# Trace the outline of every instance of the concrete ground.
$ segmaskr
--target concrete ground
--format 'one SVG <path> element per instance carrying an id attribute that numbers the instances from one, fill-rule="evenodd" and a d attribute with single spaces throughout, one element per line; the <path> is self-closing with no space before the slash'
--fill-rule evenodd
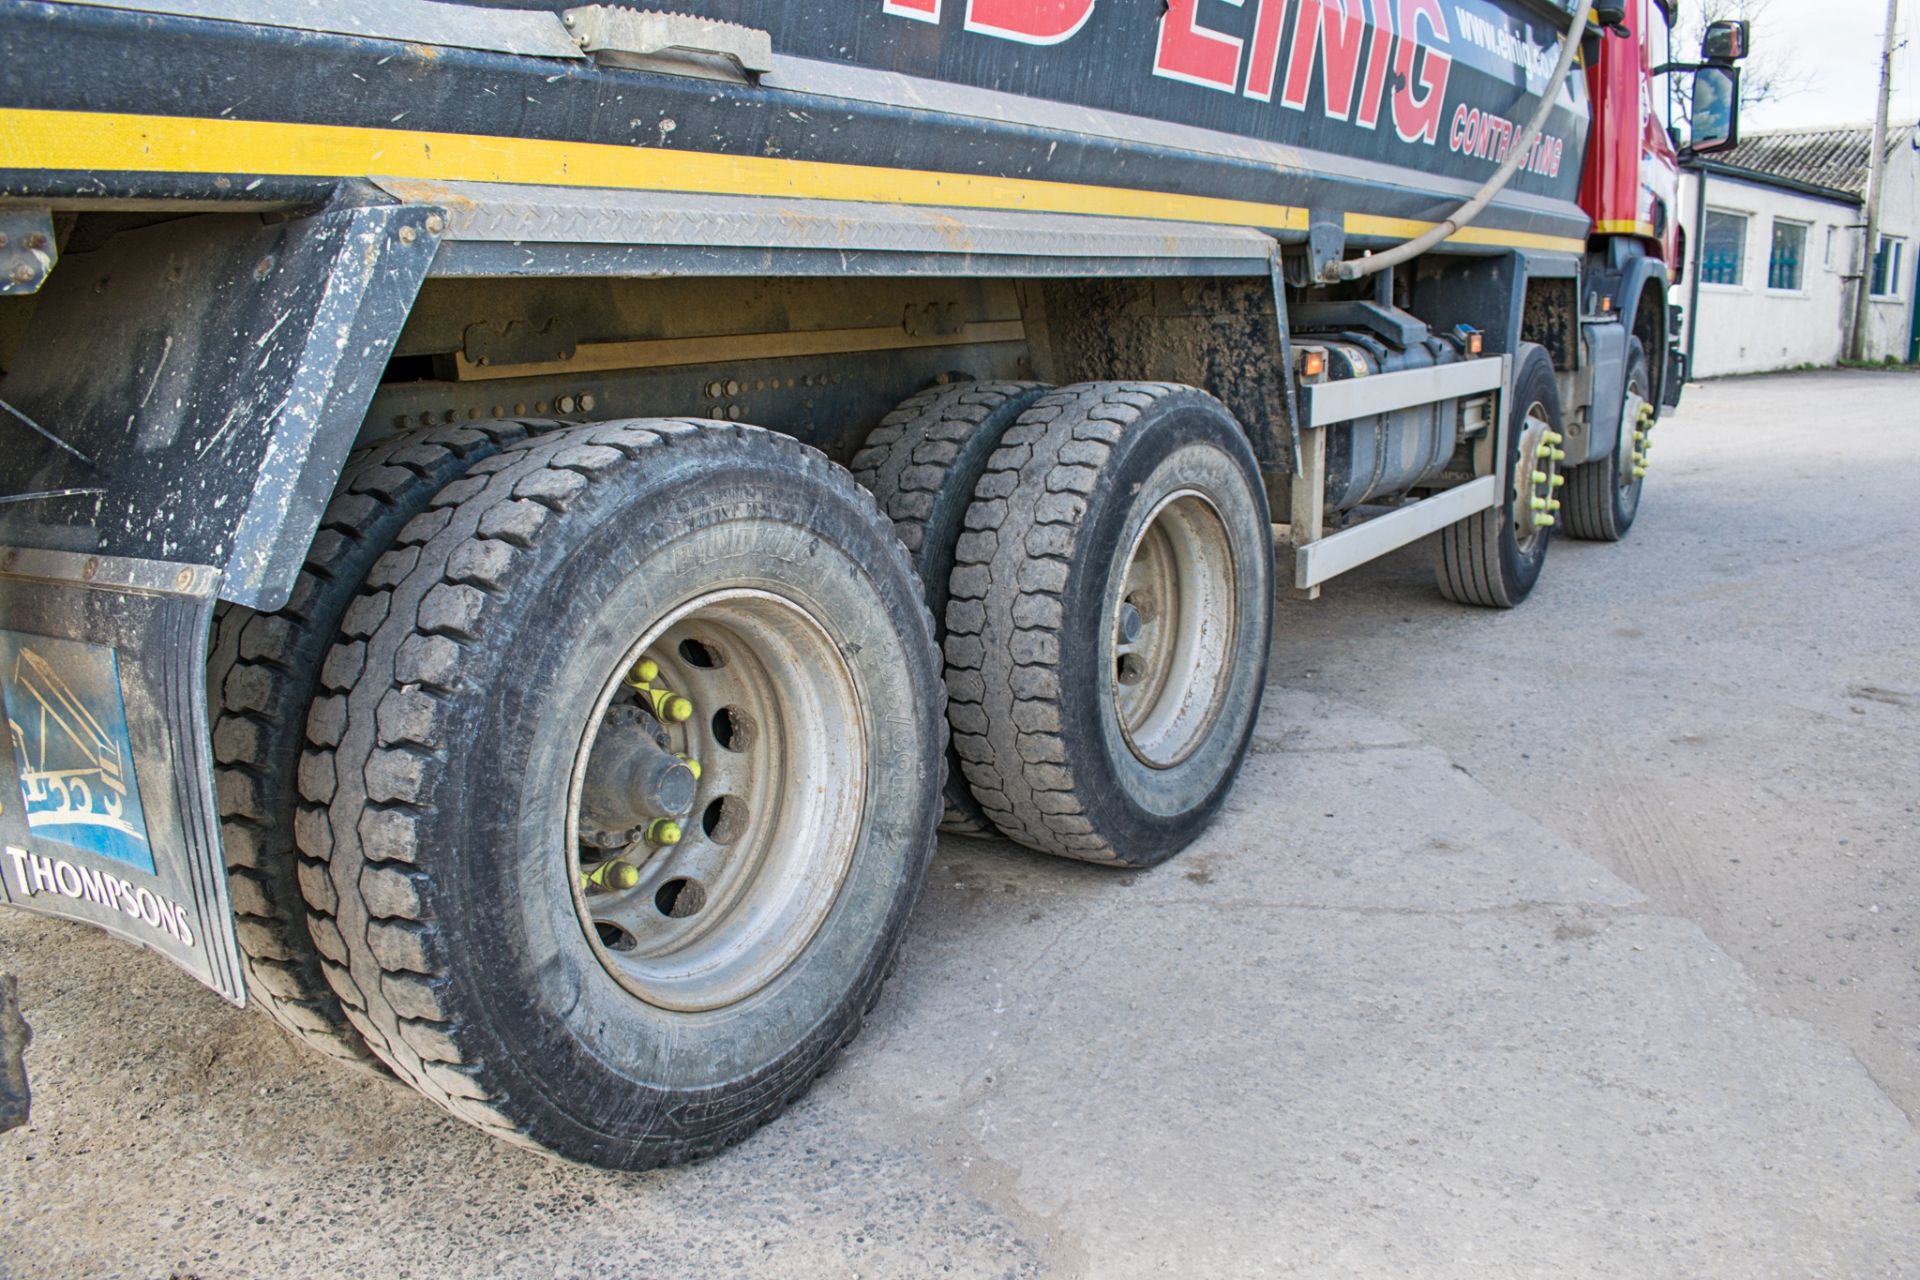
<path id="1" fill-rule="evenodd" d="M 13 913 L 0 918 L 0 967 L 16 972 L 34 1030 L 35 1123 L 0 1140 L 0 1276 L 1674 1276 L 1861 1277 L 1920 1273 L 1920 922 L 1920 500 L 1920 378 L 1818 373 L 1699 386 L 1661 435 L 1641 526 L 1622 546 L 1556 545 L 1536 599 L 1512 614 L 1461 610 L 1437 600 L 1422 547 L 1357 572 L 1316 605 L 1284 605 L 1256 750 L 1225 815 L 1183 857 L 1151 874 L 1114 874 L 991 843 L 945 842 L 898 975 L 860 1042 L 801 1106 L 732 1153 L 690 1170 L 622 1177 L 562 1166 L 488 1141 L 404 1091 L 331 1067 L 155 960 L 92 933 Z"/>

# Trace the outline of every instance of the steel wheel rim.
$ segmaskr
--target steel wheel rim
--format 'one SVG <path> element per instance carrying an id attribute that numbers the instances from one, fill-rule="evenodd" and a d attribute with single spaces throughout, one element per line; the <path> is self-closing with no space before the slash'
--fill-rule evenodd
<path id="1" fill-rule="evenodd" d="M 1555 497 L 1561 452 L 1544 405 L 1536 401 L 1528 407 L 1517 452 L 1516 473 L 1513 484 L 1514 508 L 1512 515 L 1517 549 L 1522 556 L 1530 555 L 1552 524 L 1560 503 Z"/>
<path id="2" fill-rule="evenodd" d="M 1124 739 L 1135 757 L 1151 768 L 1170 769 L 1187 759 L 1206 739 L 1224 700 L 1238 625 L 1236 572 L 1226 525 L 1212 501 L 1196 490 L 1180 490 L 1161 499 L 1142 523 L 1124 562 L 1126 566 L 1108 630 L 1112 651 L 1107 667 L 1113 708 Z"/>
<path id="3" fill-rule="evenodd" d="M 585 936 L 610 976 L 651 1005 L 688 1012 L 716 1009 L 745 1000 L 777 979 L 817 936 L 850 872 L 865 805 L 869 764 L 861 696 L 845 658 L 821 624 L 791 599 L 767 591 L 742 589 L 712 592 L 681 605 L 634 643 L 604 685 L 573 763 L 567 819 L 567 878 Z M 659 668 L 652 685 L 687 697 L 694 711 L 685 722 L 662 723 L 672 750 L 700 763 L 695 795 L 676 845 L 639 840 L 622 853 L 586 845 L 581 838 L 582 785 L 609 709 L 641 700 L 627 679 L 644 657 Z M 609 861 L 625 861 L 640 874 L 631 888 L 584 881 Z"/>
<path id="4" fill-rule="evenodd" d="M 1628 382 L 1616 456 L 1624 460 L 1616 469 L 1622 509 L 1627 515 L 1636 511 L 1643 479 L 1637 472 L 1645 465 L 1646 446 L 1640 436 L 1651 429 L 1650 403 L 1645 397 L 1646 389 L 1637 376 Z"/>

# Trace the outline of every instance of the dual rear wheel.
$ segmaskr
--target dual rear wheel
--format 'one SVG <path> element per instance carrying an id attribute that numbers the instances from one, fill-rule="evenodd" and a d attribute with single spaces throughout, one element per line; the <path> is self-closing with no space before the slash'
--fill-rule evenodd
<path id="1" fill-rule="evenodd" d="M 865 454 L 873 475 L 897 481 L 887 517 L 848 473 L 792 439 L 731 424 L 653 420 L 593 425 L 488 424 L 395 438 L 354 463 L 294 601 L 280 615 L 228 615 L 214 653 L 221 786 L 256 997 L 287 1027 L 340 1058 L 385 1069 L 458 1115 L 510 1140 L 608 1168 L 645 1168 L 701 1156 L 739 1139 L 803 1091 L 856 1032 L 891 967 L 944 815 L 948 685 L 965 694 L 961 798 L 1038 849 L 1144 866 L 1183 848 L 1218 806 L 1244 753 L 1264 671 L 1272 571 L 1263 490 L 1242 432 L 1202 393 L 1158 384 L 1097 384 L 1058 391 L 1024 384 L 951 387 L 890 421 L 915 457 L 899 466 L 880 441 Z M 896 531 L 912 534 L 920 564 L 949 564 L 945 599 L 926 586 Z M 947 620 L 943 658 L 928 599 Z"/>

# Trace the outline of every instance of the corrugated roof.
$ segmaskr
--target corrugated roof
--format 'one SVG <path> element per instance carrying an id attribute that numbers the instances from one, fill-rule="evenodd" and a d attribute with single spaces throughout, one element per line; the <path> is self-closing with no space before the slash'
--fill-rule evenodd
<path id="1" fill-rule="evenodd" d="M 1716 166 L 1729 166 L 1864 198 L 1868 180 L 1872 130 L 1871 124 L 1756 132 L 1745 136 L 1736 147 L 1709 157 Z M 1917 126 L 1912 121 L 1889 126 L 1889 150 L 1907 144 Z"/>

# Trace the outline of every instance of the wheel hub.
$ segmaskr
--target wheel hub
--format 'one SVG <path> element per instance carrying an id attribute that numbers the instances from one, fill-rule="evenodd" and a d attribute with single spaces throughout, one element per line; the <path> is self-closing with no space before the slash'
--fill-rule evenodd
<path id="1" fill-rule="evenodd" d="M 1566 457 L 1563 436 L 1554 430 L 1543 405 L 1534 403 L 1526 414 L 1517 453 L 1513 517 L 1517 544 L 1523 553 L 1529 551 L 1546 530 L 1555 526 L 1561 505 L 1557 491 L 1565 485 L 1565 478 L 1560 468 Z"/>
<path id="2" fill-rule="evenodd" d="M 866 798 L 868 764 L 861 700 L 844 657 L 819 622 L 787 598 L 752 589 L 704 595 L 677 610 L 642 638 L 608 682 L 575 764 L 569 874 L 584 933 L 609 973 L 640 998 L 661 1007 L 690 1011 L 718 1008 L 746 998 L 776 979 L 817 934 L 850 868 Z"/>
<path id="3" fill-rule="evenodd" d="M 1656 406 L 1642 397 L 1636 389 L 1630 388 L 1627 395 L 1621 430 L 1622 442 L 1629 444 L 1629 464 L 1620 470 L 1620 486 L 1627 489 L 1642 480 L 1648 473 L 1652 431 L 1657 415 Z"/>
<path id="4" fill-rule="evenodd" d="M 1126 562 L 1127 567 L 1112 617 L 1111 698 L 1122 733 L 1134 756 L 1153 768 L 1171 768 L 1186 759 L 1204 741 L 1220 708 L 1237 627 L 1235 570 L 1225 523 L 1209 501 L 1196 491 L 1182 490 L 1162 500 L 1143 523 Z"/>

